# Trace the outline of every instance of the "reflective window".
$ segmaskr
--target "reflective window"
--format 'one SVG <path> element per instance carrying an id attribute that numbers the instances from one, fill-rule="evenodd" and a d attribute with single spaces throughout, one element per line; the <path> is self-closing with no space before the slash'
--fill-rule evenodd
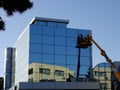
<path id="1" fill-rule="evenodd" d="M 47 22 L 48 27 L 49 26 L 54 26 L 55 28 L 57 24 L 55 23 L 57 22 Z"/>
<path id="2" fill-rule="evenodd" d="M 64 37 L 57 37 L 59 36 L 55 37 L 55 45 L 66 45 L 66 38 Z"/>
<path id="3" fill-rule="evenodd" d="M 65 23 L 57 23 L 57 27 L 66 27 L 68 25 Z"/>
<path id="4" fill-rule="evenodd" d="M 43 38 L 43 43 L 46 44 L 50 44 L 54 45 L 54 36 L 48 36 L 44 35 Z"/>
<path id="5" fill-rule="evenodd" d="M 80 69 L 80 74 L 84 76 L 85 75 L 87 75 L 89 70 L 89 66 L 81 66 Z"/>
<path id="6" fill-rule="evenodd" d="M 56 27 L 55 30 L 55 35 L 58 36 L 66 36 L 66 28 L 62 28 Z"/>
<path id="7" fill-rule="evenodd" d="M 42 43 L 42 35 L 37 35 L 39 34 L 35 35 L 37 34 L 31 34 L 30 39 L 30 43 Z"/>
<path id="8" fill-rule="evenodd" d="M 87 56 L 87 57 L 91 55 L 90 52 L 90 48 L 85 48 L 87 49 L 80 49 L 81 55 L 82 56 Z"/>
<path id="9" fill-rule="evenodd" d="M 77 39 L 75 38 L 67 38 L 67 46 L 74 46 L 75 47 L 77 43 Z"/>
<path id="10" fill-rule="evenodd" d="M 91 33 L 91 31 L 87 30 L 80 29 L 79 31 L 78 29 L 78 33 L 83 35 L 84 36 L 90 35 Z"/>
<path id="11" fill-rule="evenodd" d="M 43 45 L 43 53 L 52 54 L 54 53 L 54 46 L 52 45 Z"/>
<path id="12" fill-rule="evenodd" d="M 30 30 L 31 28 L 30 33 L 38 34 L 42 34 L 42 27 L 40 26 L 34 25 L 30 25 Z"/>
<path id="13" fill-rule="evenodd" d="M 77 34 L 78 30 L 70 29 L 68 29 L 67 32 L 67 37 L 70 37 L 77 38 L 78 34 L 78 32 Z"/>
<path id="14" fill-rule="evenodd" d="M 31 75 L 29 74 L 33 74 L 33 68 L 29 69 L 29 70 L 28 74 Z"/>
<path id="15" fill-rule="evenodd" d="M 80 57 L 80 58 L 81 63 L 80 61 L 81 65 L 89 65 L 90 64 L 89 57 Z"/>
<path id="16" fill-rule="evenodd" d="M 48 35 L 54 35 L 54 27 L 43 27 L 43 34 Z"/>
<path id="17" fill-rule="evenodd" d="M 78 55 L 78 50 L 74 47 L 67 47 L 67 55 Z"/>
<path id="18" fill-rule="evenodd" d="M 39 73 L 41 74 L 50 75 L 50 69 L 43 68 L 39 68 Z"/>
<path id="19" fill-rule="evenodd" d="M 66 60 L 66 56 L 64 55 L 55 55 L 55 64 L 64 64 L 65 66 Z"/>
<path id="20" fill-rule="evenodd" d="M 78 57 L 79 56 L 68 55 L 67 58 L 67 64 L 70 65 L 77 65 Z"/>
<path id="21" fill-rule="evenodd" d="M 29 63 L 36 62 L 41 62 L 42 60 L 42 54 L 40 53 L 30 53 L 29 58 Z"/>
<path id="22" fill-rule="evenodd" d="M 46 26 L 47 24 L 47 22 L 41 21 L 34 23 L 39 26 Z"/>
<path id="23" fill-rule="evenodd" d="M 58 76 L 64 76 L 64 71 L 59 70 L 55 70 L 55 75 Z"/>
<path id="24" fill-rule="evenodd" d="M 42 44 L 30 44 L 30 52 L 42 52 Z"/>
<path id="25" fill-rule="evenodd" d="M 45 63 L 54 64 L 54 55 L 50 54 L 43 54 L 43 58 L 42 62 Z"/>
<path id="26" fill-rule="evenodd" d="M 55 54 L 65 55 L 66 53 L 66 47 L 64 46 L 55 46 Z"/>

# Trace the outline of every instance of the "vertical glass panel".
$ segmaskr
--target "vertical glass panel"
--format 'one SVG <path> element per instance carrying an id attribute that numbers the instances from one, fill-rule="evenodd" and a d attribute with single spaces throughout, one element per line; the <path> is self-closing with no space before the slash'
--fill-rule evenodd
<path id="1" fill-rule="evenodd" d="M 47 22 L 48 27 L 49 26 L 53 26 L 56 27 L 56 22 Z"/>
<path id="2" fill-rule="evenodd" d="M 66 47 L 64 46 L 55 46 L 55 54 L 66 55 Z"/>
<path id="3" fill-rule="evenodd" d="M 66 27 L 68 25 L 65 23 L 57 23 L 57 27 Z"/>
<path id="4" fill-rule="evenodd" d="M 42 44 L 30 44 L 30 52 L 42 52 Z"/>
<path id="5" fill-rule="evenodd" d="M 42 60 L 42 54 L 40 53 L 30 53 L 29 58 L 29 63 L 37 62 L 41 62 Z"/>
<path id="6" fill-rule="evenodd" d="M 44 35 L 43 38 L 43 43 L 46 44 L 54 44 L 54 36 L 48 36 Z"/>
<path id="7" fill-rule="evenodd" d="M 68 55 L 67 58 L 67 64 L 70 65 L 77 65 L 77 60 L 78 60 L 77 56 L 74 56 L 70 55 L 72 56 Z"/>
<path id="8" fill-rule="evenodd" d="M 67 65 L 67 66 L 69 70 L 70 71 L 74 73 L 74 77 L 76 77 L 77 67 L 78 66 L 72 65 Z"/>
<path id="9" fill-rule="evenodd" d="M 84 49 L 80 49 L 82 50 L 79 52 L 81 52 L 81 56 L 90 56 L 90 49 L 88 48 Z"/>
<path id="10" fill-rule="evenodd" d="M 90 35 L 91 33 L 91 31 L 90 30 L 86 30 L 80 29 L 78 32 L 78 33 L 83 35 L 84 36 Z"/>
<path id="11" fill-rule="evenodd" d="M 38 34 L 42 34 L 42 26 L 32 25 L 30 25 L 30 33 Z"/>
<path id="12" fill-rule="evenodd" d="M 80 69 L 80 74 L 83 75 L 87 75 L 89 70 L 89 66 L 81 66 Z"/>
<path id="13" fill-rule="evenodd" d="M 69 38 L 68 36 L 67 41 L 67 46 L 74 46 L 74 49 L 77 43 L 77 38 Z"/>
<path id="14" fill-rule="evenodd" d="M 53 66 L 54 62 L 54 55 L 47 54 L 43 54 L 43 62 L 42 60 L 43 63 L 52 64 Z"/>
<path id="15" fill-rule="evenodd" d="M 79 30 L 71 29 L 67 29 L 67 37 L 72 37 L 77 38 L 78 34 L 77 31 Z"/>
<path id="16" fill-rule="evenodd" d="M 41 26 L 46 26 L 47 24 L 47 22 L 41 21 L 37 22 L 34 24 Z"/>
<path id="17" fill-rule="evenodd" d="M 37 35 L 39 34 L 35 35 L 37 34 L 31 34 L 30 37 L 30 43 L 42 43 L 42 35 Z"/>
<path id="18" fill-rule="evenodd" d="M 89 65 L 90 63 L 90 59 L 89 58 L 91 57 L 80 57 L 81 66 L 82 65 Z"/>
<path id="19" fill-rule="evenodd" d="M 49 26 L 45 27 L 47 26 L 43 27 L 43 34 L 48 35 L 54 35 L 54 27 L 47 27 Z"/>
<path id="20" fill-rule="evenodd" d="M 43 53 L 52 54 L 54 53 L 54 46 L 52 45 L 43 45 Z"/>
<path id="21" fill-rule="evenodd" d="M 66 45 L 66 37 L 60 37 L 56 36 L 55 39 L 55 45 Z"/>
<path id="22" fill-rule="evenodd" d="M 77 54 L 78 50 L 74 47 L 67 47 L 67 55 L 78 55 L 78 52 Z"/>
<path id="23" fill-rule="evenodd" d="M 56 29 L 55 27 L 55 35 L 58 36 L 66 36 L 66 28 L 61 28 L 57 27 Z"/>
<path id="24" fill-rule="evenodd" d="M 66 64 L 66 56 L 64 55 L 55 55 L 55 64 Z"/>

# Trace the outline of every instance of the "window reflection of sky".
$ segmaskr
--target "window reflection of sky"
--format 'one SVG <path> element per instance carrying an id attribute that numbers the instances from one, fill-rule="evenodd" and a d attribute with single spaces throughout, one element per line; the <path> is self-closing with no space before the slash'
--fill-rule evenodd
<path id="1" fill-rule="evenodd" d="M 34 25 L 31 25 L 30 29 L 30 54 L 29 59 L 30 57 L 30 63 L 35 62 L 39 62 L 48 63 L 54 65 L 64 66 L 69 68 L 71 70 L 75 71 L 76 74 L 77 69 L 78 51 L 78 50 L 76 47 L 75 49 L 76 45 L 77 36 L 81 33 L 85 36 L 92 33 L 88 30 L 74 29 L 66 28 L 66 26 L 67 24 L 62 23 L 58 23 L 48 22 L 47 25 L 44 21 L 43 23 L 38 23 Z M 84 74 L 83 75 L 87 74 L 87 72 L 91 62 L 90 60 L 91 55 L 90 48 L 86 48 L 88 49 L 81 49 L 81 62 L 80 60 L 81 65 L 80 70 L 80 74 Z"/>

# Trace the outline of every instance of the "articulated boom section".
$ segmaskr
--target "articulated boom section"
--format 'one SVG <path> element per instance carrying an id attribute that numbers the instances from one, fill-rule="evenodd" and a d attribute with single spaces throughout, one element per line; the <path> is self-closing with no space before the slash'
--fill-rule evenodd
<path id="1" fill-rule="evenodd" d="M 107 55 L 105 51 L 94 41 L 94 38 L 93 40 L 91 36 L 88 36 L 89 40 L 93 42 L 101 52 L 101 55 L 105 57 L 106 60 L 109 64 L 111 68 L 114 72 L 114 74 L 120 83 L 120 72 L 117 67 L 111 60 Z"/>

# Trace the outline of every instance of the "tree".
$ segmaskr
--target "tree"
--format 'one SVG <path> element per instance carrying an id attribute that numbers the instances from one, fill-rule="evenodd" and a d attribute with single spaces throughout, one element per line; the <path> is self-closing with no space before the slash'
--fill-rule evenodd
<path id="1" fill-rule="evenodd" d="M 7 14 L 9 16 L 14 16 L 12 15 L 16 12 L 22 13 L 21 14 L 27 10 L 28 9 L 32 8 L 33 4 L 33 3 L 28 0 L 0 0 L 0 8 L 4 8 L 3 9 Z M 0 18 L 0 31 L 4 31 L 5 29 L 5 22 L 3 21 L 1 15 Z"/>

